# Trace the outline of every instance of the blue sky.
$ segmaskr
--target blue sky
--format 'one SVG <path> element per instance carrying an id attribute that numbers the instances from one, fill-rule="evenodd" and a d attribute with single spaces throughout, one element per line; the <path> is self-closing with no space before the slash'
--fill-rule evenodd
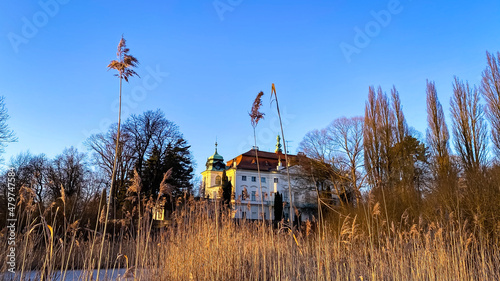
<path id="1" fill-rule="evenodd" d="M 8 160 L 12 156 L 27 150 L 52 157 L 62 152 L 65 147 L 74 146 L 86 150 L 81 144 L 91 133 L 100 132 L 117 119 L 118 80 L 106 67 L 110 60 L 115 59 L 116 47 L 123 33 L 131 53 L 142 63 L 136 70 L 142 78 L 134 78 L 124 86 L 124 117 L 153 109 L 161 108 L 168 119 L 176 123 L 192 147 L 192 153 L 198 165 L 196 173 L 202 172 L 207 157 L 212 154 L 216 137 L 219 143 L 219 153 L 228 160 L 251 148 L 252 132 L 248 112 L 257 93 L 264 90 L 264 111 L 267 117 L 257 127 L 258 145 L 263 150 L 273 150 L 278 129 L 274 110 L 269 103 L 271 83 L 275 83 L 285 119 L 285 135 L 294 153 L 305 133 L 316 128 L 323 128 L 337 117 L 363 115 L 369 85 L 381 85 L 386 92 L 394 85 L 399 91 L 408 123 L 424 134 L 426 126 L 425 99 L 425 79 L 434 80 L 450 126 L 449 109 L 453 75 L 477 85 L 486 63 L 485 51 L 500 51 L 500 4 L 498 0 L 480 1 L 343 1 L 219 0 L 186 1 L 170 0 L 141 2 L 137 1 L 93 1 L 59 0 L 23 1 L 5 0 L 0 3 L 0 55 L 2 63 L 0 70 L 0 95 L 5 96 L 10 116 L 9 124 L 20 140 L 8 146 L 3 157 Z M 348 56 L 340 46 L 351 46 L 357 51 Z"/>

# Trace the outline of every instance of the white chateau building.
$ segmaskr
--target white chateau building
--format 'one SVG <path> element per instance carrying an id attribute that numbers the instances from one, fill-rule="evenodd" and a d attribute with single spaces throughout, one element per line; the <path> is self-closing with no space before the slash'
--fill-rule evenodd
<path id="1" fill-rule="evenodd" d="M 217 153 L 217 142 L 215 146 L 215 153 L 207 159 L 206 170 L 202 172 L 202 183 L 204 190 L 204 197 L 213 200 L 220 198 L 222 185 L 222 175 L 224 170 L 232 187 L 232 195 L 231 204 L 233 211 L 233 218 L 256 220 L 264 218 L 268 220 L 274 220 L 274 203 L 276 191 L 282 195 L 284 205 L 282 217 L 286 220 L 290 218 L 290 203 L 286 165 L 289 165 L 290 178 L 292 194 L 292 207 L 291 220 L 295 222 L 311 219 L 317 212 L 317 196 L 316 187 L 313 182 L 299 175 L 296 155 L 287 155 L 290 163 L 286 163 L 284 154 L 281 149 L 280 139 L 278 135 L 275 153 L 252 149 L 231 159 L 225 163 L 223 157 Z M 260 171 L 260 181 L 257 166 L 257 152 Z M 261 199 L 264 204 L 264 213 L 262 213 Z M 262 187 L 262 195 L 260 191 L 260 183 Z"/>

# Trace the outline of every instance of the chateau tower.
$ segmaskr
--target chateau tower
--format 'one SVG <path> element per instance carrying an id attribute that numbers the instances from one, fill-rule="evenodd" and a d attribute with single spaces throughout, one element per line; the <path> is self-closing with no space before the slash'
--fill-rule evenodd
<path id="1" fill-rule="evenodd" d="M 223 171 L 226 169 L 226 165 L 222 156 L 218 154 L 217 148 L 218 144 L 215 141 L 215 150 L 214 154 L 207 159 L 206 164 L 206 170 L 202 172 L 203 182 L 203 187 L 205 191 L 204 197 L 208 197 L 213 199 L 217 197 L 218 190 L 221 186 L 222 176 Z"/>

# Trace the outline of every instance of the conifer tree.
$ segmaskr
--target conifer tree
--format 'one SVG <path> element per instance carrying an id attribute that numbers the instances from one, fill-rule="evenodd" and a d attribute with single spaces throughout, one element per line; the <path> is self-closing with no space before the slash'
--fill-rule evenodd
<path id="1" fill-rule="evenodd" d="M 275 193 L 274 204 L 274 220 L 276 224 L 282 220 L 283 208 L 283 202 L 282 195 L 278 192 Z"/>
<path id="2" fill-rule="evenodd" d="M 226 174 L 226 172 L 224 169 L 222 176 L 221 188 L 222 190 L 222 196 L 223 204 L 229 208 L 230 210 L 231 206 L 232 185 L 228 178 Z"/>

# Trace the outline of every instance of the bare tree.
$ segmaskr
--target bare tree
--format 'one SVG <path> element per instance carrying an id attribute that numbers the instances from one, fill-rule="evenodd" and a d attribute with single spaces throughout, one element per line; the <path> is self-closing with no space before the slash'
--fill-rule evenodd
<path id="1" fill-rule="evenodd" d="M 402 143 L 409 134 L 408 127 L 403 113 L 403 109 L 401 103 L 399 95 L 399 93 L 396 89 L 394 85 L 391 91 L 392 103 L 392 107 L 394 116 L 395 128 L 396 126 L 395 135 L 395 141 L 398 143 Z"/>
<path id="2" fill-rule="evenodd" d="M 457 174 L 458 171 L 454 165 L 452 165 L 449 146 L 449 134 L 442 106 L 438 99 L 436 88 L 434 82 L 427 81 L 427 86 L 426 90 L 427 98 L 427 119 L 428 127 L 426 133 L 426 138 L 430 153 L 430 167 L 433 179 L 432 180 L 433 183 L 431 197 L 435 199 L 434 203 L 440 202 L 440 206 L 447 208 L 449 212 L 457 212 L 458 185 Z"/>
<path id="3" fill-rule="evenodd" d="M 482 78 L 481 91 L 487 103 L 487 116 L 491 125 L 491 135 L 497 160 L 500 160 L 500 52 L 497 52 L 497 56 L 488 52 L 487 53 L 487 66 L 483 73 Z"/>
<path id="4" fill-rule="evenodd" d="M 3 154 L 5 147 L 8 143 L 17 141 L 17 137 L 16 139 L 14 132 L 9 127 L 6 121 L 10 118 L 9 117 L 7 109 L 5 105 L 5 98 L 2 96 L 0 96 L 0 154 Z M 3 161 L 3 157 L 1 160 L 0 161 Z"/>
<path id="5" fill-rule="evenodd" d="M 374 87 L 372 85 L 369 89 L 368 100 L 365 106 L 365 112 L 363 132 L 364 155 L 365 169 L 367 173 L 369 183 L 374 187 L 380 186 L 382 180 L 381 175 L 381 160 L 380 153 L 381 145 L 379 135 L 379 131 L 378 120 L 379 116 L 376 96 Z"/>
<path id="6" fill-rule="evenodd" d="M 369 177 L 369 182 L 375 187 L 379 187 L 383 185 L 389 188 L 392 183 L 390 180 L 393 172 L 393 157 L 391 157 L 391 149 L 396 142 L 394 130 L 395 128 L 395 120 L 394 111 L 386 94 L 378 87 L 376 95 L 374 88 L 370 86 L 369 91 L 368 101 L 365 106 L 364 135 L 365 167 Z M 405 122 L 401 112 L 402 121 Z"/>
<path id="7" fill-rule="evenodd" d="M 123 130 L 129 137 L 128 141 L 135 159 L 135 167 L 142 177 L 141 171 L 148 155 L 151 153 L 153 147 L 159 151 L 161 157 L 165 155 L 168 145 L 173 145 L 182 137 L 177 126 L 172 122 L 166 119 L 163 112 L 159 109 L 155 111 L 150 110 L 138 115 L 133 115 L 125 122 Z"/>
<path id="8" fill-rule="evenodd" d="M 435 176 L 437 177 L 446 173 L 450 168 L 449 135 L 445 120 L 445 117 L 442 106 L 438 99 L 434 82 L 427 81 L 427 120 L 428 126 L 426 134 L 426 138 L 430 149 L 430 152 L 435 164 Z"/>
<path id="9" fill-rule="evenodd" d="M 47 191 L 45 187 L 48 181 L 47 178 L 47 172 L 50 162 L 44 154 L 34 155 L 27 151 L 26 152 L 22 152 L 10 159 L 9 166 L 14 168 L 16 171 L 16 189 L 18 189 L 24 185 L 32 188 L 35 192 L 36 197 L 35 200 L 43 204 L 47 196 Z"/>
<path id="10" fill-rule="evenodd" d="M 350 184 L 356 197 L 358 204 L 361 198 L 360 190 L 363 185 L 364 180 L 363 171 L 363 117 L 354 117 L 350 118 L 342 117 L 333 121 L 328 128 L 328 136 L 329 142 L 333 144 L 333 148 L 337 151 L 337 159 L 335 162 L 341 166 L 340 170 L 346 171 L 347 175 L 342 175 Z"/>
<path id="11" fill-rule="evenodd" d="M 299 150 L 305 154 L 309 157 L 323 162 L 327 162 L 331 160 L 333 156 L 334 150 L 333 145 L 326 129 L 320 129 L 322 130 L 315 129 L 307 133 L 302 140 L 299 145 Z"/>
<path id="12" fill-rule="evenodd" d="M 74 196 L 79 197 L 84 186 L 85 176 L 89 172 L 89 168 L 85 158 L 86 157 L 84 153 L 80 153 L 75 147 L 65 148 L 62 154 L 58 155 L 52 160 L 50 165 L 49 165 L 47 174 L 48 180 L 47 186 L 53 201 L 62 196 L 61 195 L 61 187 L 63 187 L 66 196 L 70 197 Z"/>
<path id="13" fill-rule="evenodd" d="M 363 117 L 356 117 L 350 118 L 342 117 L 335 120 L 325 128 L 320 130 L 316 129 L 307 133 L 299 146 L 299 150 L 308 157 L 298 157 L 302 167 L 303 173 L 317 181 L 317 184 L 331 186 L 332 184 L 336 194 L 342 196 L 341 204 L 355 201 L 356 200 L 358 204 L 361 197 L 360 189 L 363 185 L 365 177 L 363 171 Z"/>
<path id="14" fill-rule="evenodd" d="M 384 205 L 386 217 L 398 218 L 405 210 L 404 206 L 410 206 L 412 210 L 418 210 L 422 197 L 422 190 L 426 183 L 424 175 L 426 168 L 426 162 L 425 145 L 418 140 L 415 136 L 411 134 L 405 119 L 398 91 L 393 86 L 390 99 L 379 86 L 376 93 L 374 87 L 370 87 L 367 102 L 365 108 L 365 117 L 363 131 L 364 159 L 368 182 L 372 187 L 371 191 L 375 198 Z"/>
<path id="15" fill-rule="evenodd" d="M 464 83 L 455 76 L 453 87 L 453 96 L 451 99 L 451 111 L 453 122 L 453 129 L 455 149 L 460 157 L 463 167 L 466 172 L 477 172 L 480 168 L 486 164 L 487 149 L 487 128 L 483 117 L 484 113 L 482 106 L 479 103 L 480 97 L 479 92 L 475 87 L 471 88 L 468 83 Z"/>
<path id="16" fill-rule="evenodd" d="M 326 190 L 322 190 L 322 194 L 318 194 L 322 199 L 323 203 L 329 203 L 334 204 L 333 195 L 340 195 L 343 186 L 339 177 L 342 176 L 342 180 L 346 182 L 346 176 L 347 170 L 343 170 L 335 166 L 336 158 L 340 158 L 340 154 L 336 152 L 336 147 L 332 140 L 331 132 L 329 127 L 322 129 L 315 129 L 307 133 L 299 145 L 299 151 L 300 151 L 298 159 L 301 172 L 304 176 L 303 183 L 305 186 L 310 180 L 315 181 L 318 186 L 322 184 L 327 186 Z M 339 202 L 344 206 L 344 201 Z"/>
<path id="17" fill-rule="evenodd" d="M 400 100 L 399 93 L 394 86 L 391 90 L 391 94 L 393 122 L 392 126 L 393 128 L 393 143 L 392 150 L 389 157 L 394 158 L 393 162 L 395 162 L 393 175 L 389 175 L 405 182 L 404 185 L 410 185 L 414 177 L 414 163 L 409 155 L 413 152 L 404 148 L 409 136 L 408 127 L 404 115 L 402 105 Z"/>
<path id="18" fill-rule="evenodd" d="M 100 168 L 102 172 L 108 176 L 108 184 L 112 178 L 113 171 L 113 167 L 115 160 L 114 155 L 115 157 L 117 134 L 116 135 L 117 125 L 113 124 L 106 133 L 100 133 L 92 135 L 84 142 L 92 154 L 92 162 Z M 115 174 L 114 180 L 117 187 L 113 190 L 115 191 L 113 196 L 116 196 L 116 191 L 122 188 L 124 183 L 129 179 L 129 172 L 133 170 L 134 160 L 134 154 L 130 135 L 126 131 L 121 133 L 119 146 L 118 149 L 119 150 L 116 167 L 117 167 Z"/>
<path id="19" fill-rule="evenodd" d="M 480 97 L 479 90 L 475 88 L 471 88 L 468 83 L 464 83 L 455 77 L 454 86 L 454 94 L 451 100 L 451 110 L 453 121 L 454 144 L 460 160 L 461 167 L 464 173 L 461 175 L 459 183 L 460 207 L 460 214 L 463 218 L 474 222 L 475 226 L 486 231 L 490 231 L 495 228 L 498 216 L 498 209 L 490 202 L 498 202 L 500 195 L 497 182 L 492 181 L 495 176 L 495 171 L 496 167 L 487 165 L 487 126 L 484 118 L 484 112 L 480 102 Z"/>
<path id="20" fill-rule="evenodd" d="M 375 137 L 380 138 L 380 154 L 382 169 L 381 168 L 382 176 L 382 182 L 385 186 L 390 188 L 394 184 L 391 180 L 392 175 L 393 171 L 393 159 L 391 156 L 391 147 L 395 144 L 394 133 L 394 114 L 391 109 L 390 102 L 387 96 L 379 86 L 377 93 L 377 109 L 378 117 L 376 118 L 379 135 Z"/>

